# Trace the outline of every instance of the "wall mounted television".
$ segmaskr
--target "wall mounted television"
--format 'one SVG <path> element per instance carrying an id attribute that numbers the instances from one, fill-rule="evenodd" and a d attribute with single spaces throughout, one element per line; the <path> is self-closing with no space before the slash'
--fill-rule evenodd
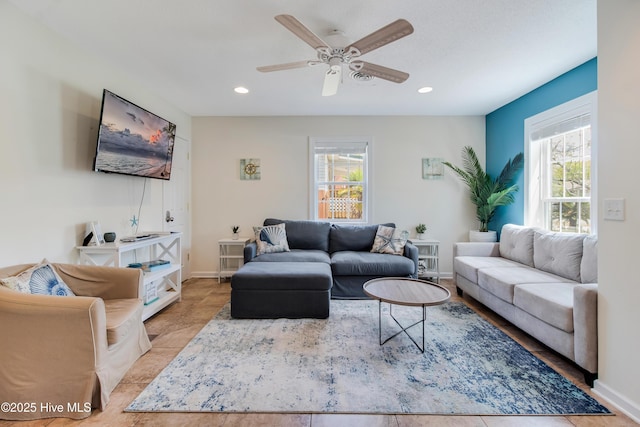
<path id="1" fill-rule="evenodd" d="M 146 110 L 104 88 L 94 166 L 95 171 L 169 180 L 171 175 L 171 170 L 176 130 L 176 125 Z"/>

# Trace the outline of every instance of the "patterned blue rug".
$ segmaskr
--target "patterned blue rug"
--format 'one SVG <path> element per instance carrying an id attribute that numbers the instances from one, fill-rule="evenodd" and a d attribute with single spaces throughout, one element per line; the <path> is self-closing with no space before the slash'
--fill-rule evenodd
<path id="1" fill-rule="evenodd" d="M 538 414 L 542 415 L 607 414 L 607 409 L 462 303 L 453 303 L 427 308 L 426 350 L 423 355 L 403 333 L 381 347 L 378 340 L 378 302 L 365 300 L 351 301 L 332 300 L 330 318 L 325 320 L 304 319 L 246 320 L 230 319 L 228 304 L 183 350 L 125 410 L 135 412 L 238 412 L 433 414 Z M 394 307 L 393 314 L 407 325 L 420 318 L 420 308 Z M 398 328 L 388 316 L 383 316 L 383 335 L 390 335 Z M 418 325 L 410 330 L 413 336 L 421 337 L 421 329 Z"/>

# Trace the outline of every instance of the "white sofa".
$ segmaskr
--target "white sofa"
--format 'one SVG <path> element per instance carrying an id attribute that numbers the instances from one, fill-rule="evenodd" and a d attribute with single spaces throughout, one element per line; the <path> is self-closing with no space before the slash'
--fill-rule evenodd
<path id="1" fill-rule="evenodd" d="M 499 243 L 479 243 L 471 242 L 455 243 L 453 253 L 454 279 L 459 295 L 465 293 L 488 307 L 521 329 L 556 351 L 575 362 L 584 371 L 586 383 L 592 385 L 597 373 L 597 236 L 581 234 L 550 232 L 535 228 L 508 224 L 503 226 Z"/>

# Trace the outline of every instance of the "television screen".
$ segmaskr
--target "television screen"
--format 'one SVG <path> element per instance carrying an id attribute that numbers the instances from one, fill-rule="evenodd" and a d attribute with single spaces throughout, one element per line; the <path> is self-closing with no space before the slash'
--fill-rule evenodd
<path id="1" fill-rule="evenodd" d="M 95 171 L 106 172 L 170 180 L 172 161 L 176 130 L 176 125 L 136 105 L 105 89 L 103 95 L 100 122 L 94 167 Z"/>

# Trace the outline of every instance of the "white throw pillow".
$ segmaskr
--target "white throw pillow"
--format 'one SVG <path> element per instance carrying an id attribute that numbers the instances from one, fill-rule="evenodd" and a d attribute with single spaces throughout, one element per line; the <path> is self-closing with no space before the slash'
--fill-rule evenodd
<path id="1" fill-rule="evenodd" d="M 398 255 L 402 255 L 407 241 L 407 236 L 402 232 L 393 227 L 379 225 L 372 247 L 370 252 L 379 253 L 384 253 Z"/>
<path id="2" fill-rule="evenodd" d="M 288 244 L 284 222 L 276 225 L 272 225 L 261 227 L 254 227 L 254 230 L 257 247 L 257 255 L 269 253 L 284 252 L 290 251 Z"/>

